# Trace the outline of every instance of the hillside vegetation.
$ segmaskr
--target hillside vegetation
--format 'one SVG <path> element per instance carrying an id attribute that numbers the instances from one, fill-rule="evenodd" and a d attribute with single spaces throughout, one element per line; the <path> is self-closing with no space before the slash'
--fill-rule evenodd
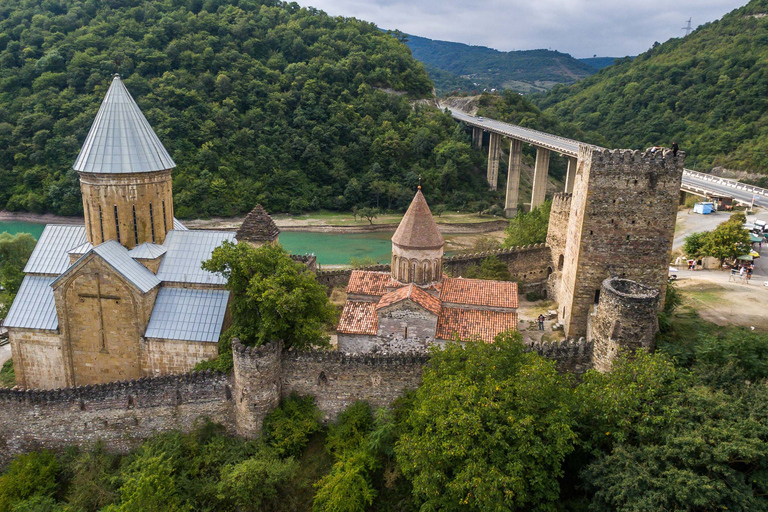
<path id="1" fill-rule="evenodd" d="M 588 141 L 615 147 L 640 148 L 656 145 L 670 146 L 675 139 L 688 155 L 686 166 L 701 169 L 716 165 L 765 173 L 768 166 L 768 19 L 768 0 L 755 0 L 718 20 L 704 25 L 688 36 L 658 44 L 632 61 L 626 58 L 583 81 L 569 87 L 559 86 L 538 101 L 545 111 L 561 120 L 576 122 L 588 135 Z"/>
<path id="2" fill-rule="evenodd" d="M 543 91 L 558 83 L 572 83 L 596 73 L 595 68 L 566 54 L 555 51 L 543 50 L 535 50 L 502 52 L 491 48 L 437 40 L 408 35 L 406 43 L 413 53 L 414 57 L 426 65 L 460 76 L 468 77 L 474 82 L 490 88 L 506 88 L 520 92 Z"/>
<path id="3" fill-rule="evenodd" d="M 461 208 L 469 200 L 486 197 L 481 175 L 472 173 L 474 166 L 467 138 L 449 116 L 429 106 L 413 106 L 415 100 L 431 96 L 432 85 L 422 65 L 414 60 L 405 44 L 371 24 L 352 19 L 333 18 L 315 9 L 269 0 L 5 0 L 0 9 L 0 208 L 72 215 L 82 211 L 77 175 L 71 168 L 113 75 L 117 71 L 176 162 L 174 186 L 176 212 L 179 217 L 238 214 L 249 210 L 259 201 L 272 213 L 385 205 L 400 209 L 408 205 L 421 173 L 429 200 Z"/>

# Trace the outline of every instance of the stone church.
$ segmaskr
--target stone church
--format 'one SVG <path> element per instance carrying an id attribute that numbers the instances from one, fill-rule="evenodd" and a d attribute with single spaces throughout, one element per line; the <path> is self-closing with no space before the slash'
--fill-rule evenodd
<path id="1" fill-rule="evenodd" d="M 201 265 L 224 240 L 235 241 L 235 233 L 219 231 L 189 231 L 174 217 L 171 173 L 175 164 L 122 82 L 119 76 L 114 77 L 74 166 L 80 177 L 86 226 L 47 225 L 26 265 L 23 283 L 4 323 L 9 332 L 17 383 L 22 388 L 63 388 L 189 371 L 199 361 L 216 357 L 219 334 L 228 327 L 228 295 L 223 277 L 201 270 Z"/>
<path id="2" fill-rule="evenodd" d="M 339 351 L 350 353 L 384 351 L 391 352 L 424 350 L 431 344 L 440 344 L 453 340 L 476 340 L 491 342 L 498 333 L 517 327 L 518 292 L 516 283 L 512 282 L 447 277 L 443 275 L 444 241 L 420 188 L 392 238 L 391 272 L 353 270 L 346 290 L 347 298 L 337 330 Z"/>

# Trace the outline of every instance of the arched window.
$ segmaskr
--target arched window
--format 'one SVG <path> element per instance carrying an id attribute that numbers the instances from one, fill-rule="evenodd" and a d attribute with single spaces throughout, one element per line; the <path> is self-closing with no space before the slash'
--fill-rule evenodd
<path id="1" fill-rule="evenodd" d="M 415 282 L 417 277 L 418 267 L 418 262 L 414 259 L 411 263 L 411 273 L 410 280 L 411 282 Z"/>
<path id="2" fill-rule="evenodd" d="M 138 246 L 139 242 L 136 213 L 135 205 L 132 205 L 133 222 L 134 226 L 135 244 Z"/>
<path id="3" fill-rule="evenodd" d="M 408 262 L 405 258 L 401 258 L 400 267 L 400 272 L 399 281 L 403 282 L 407 282 L 408 280 Z"/>
<path id="4" fill-rule="evenodd" d="M 564 262 L 564 256 L 562 253 L 559 257 L 558 264 L 558 271 L 562 271 L 563 270 Z"/>
<path id="5" fill-rule="evenodd" d="M 101 205 L 98 206 L 99 212 L 99 216 L 100 230 L 101 240 L 100 244 L 104 242 L 104 234 L 103 221 L 103 217 Z"/>
<path id="6" fill-rule="evenodd" d="M 153 208 L 152 203 L 149 203 L 150 224 L 151 228 L 152 243 L 155 243 L 155 230 L 154 225 Z"/>
<path id="7" fill-rule="evenodd" d="M 114 208 L 115 223 L 116 229 L 116 238 L 119 243 L 120 241 L 120 233 L 119 222 L 118 209 L 116 204 L 115 203 Z"/>
<path id="8" fill-rule="evenodd" d="M 422 267 L 423 265 L 423 283 L 426 284 L 432 281 L 431 274 L 428 261 L 424 261 Z"/>
<path id="9" fill-rule="evenodd" d="M 87 210 L 86 215 L 88 230 L 88 232 L 92 238 L 93 235 L 92 228 L 91 214 L 90 203 L 86 202 L 86 208 Z"/>
<path id="10" fill-rule="evenodd" d="M 165 202 L 163 199 L 162 203 L 163 215 L 164 225 L 164 229 L 166 233 L 168 232 L 167 223 L 167 215 Z"/>

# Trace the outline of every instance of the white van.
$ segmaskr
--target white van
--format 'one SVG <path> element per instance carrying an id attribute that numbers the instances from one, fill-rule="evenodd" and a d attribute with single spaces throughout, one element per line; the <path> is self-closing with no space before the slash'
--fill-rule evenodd
<path id="1" fill-rule="evenodd" d="M 759 220 L 755 220 L 754 223 L 755 227 L 760 230 L 764 233 L 766 232 L 767 225 L 766 221 Z"/>

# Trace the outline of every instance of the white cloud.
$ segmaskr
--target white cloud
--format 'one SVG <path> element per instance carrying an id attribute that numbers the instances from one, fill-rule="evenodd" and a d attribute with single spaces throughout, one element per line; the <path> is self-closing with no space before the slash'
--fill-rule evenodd
<path id="1" fill-rule="evenodd" d="M 578 57 L 635 55 L 646 50 L 656 41 L 662 42 L 672 37 L 683 36 L 682 28 L 690 16 L 694 27 L 713 20 L 744 4 L 746 0 L 634 0 L 485 0 L 480 2 L 463 0 L 302 0 L 302 5 L 311 5 L 334 15 L 354 17 L 375 23 L 381 28 L 398 29 L 406 33 L 431 38 L 492 47 L 503 51 L 545 48 L 566 52 Z"/>

